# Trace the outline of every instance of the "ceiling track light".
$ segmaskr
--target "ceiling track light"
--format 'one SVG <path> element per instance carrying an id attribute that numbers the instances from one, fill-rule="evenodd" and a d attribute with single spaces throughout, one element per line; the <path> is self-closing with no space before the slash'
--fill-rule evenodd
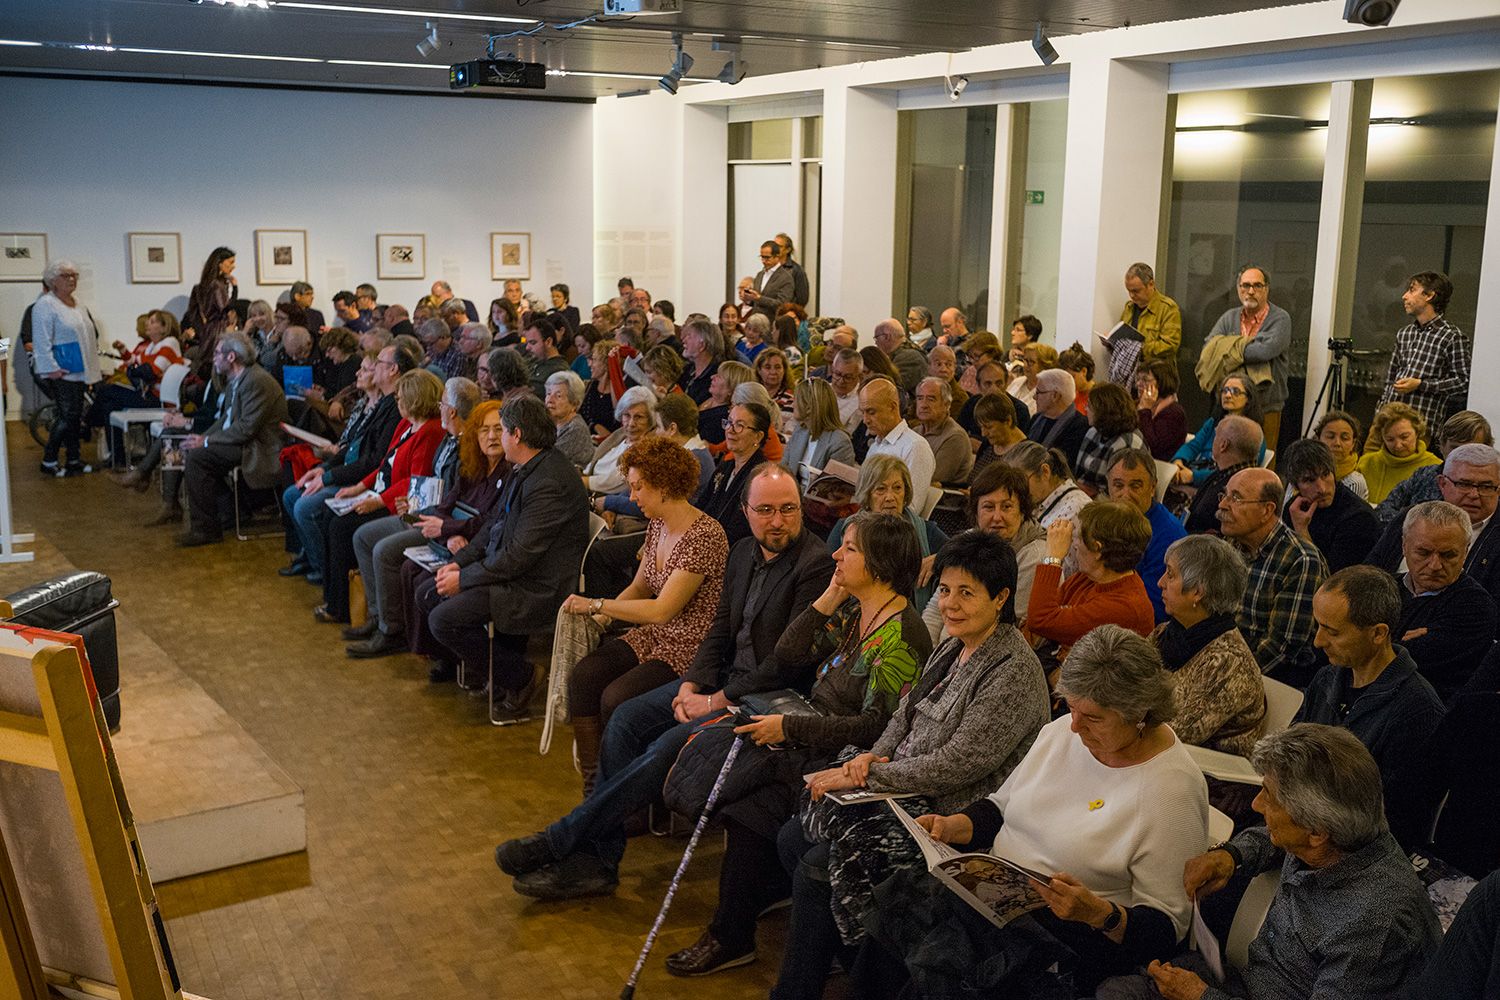
<path id="1" fill-rule="evenodd" d="M 672 65 L 668 72 L 658 80 L 658 86 L 667 93 L 675 95 L 678 91 L 678 87 L 684 75 L 690 70 L 694 63 L 694 58 L 683 49 L 683 36 L 679 33 L 674 33 L 672 37 L 675 48 L 675 57 Z"/>
<path id="2" fill-rule="evenodd" d="M 437 23 L 429 21 L 424 23 L 428 29 L 428 34 L 421 39 L 416 45 L 416 49 L 423 58 L 431 56 L 437 49 L 439 45 Z"/>
<path id="3" fill-rule="evenodd" d="M 1049 66 L 1056 62 L 1060 55 L 1050 41 L 1044 26 L 1039 20 L 1036 24 L 1032 45 L 1035 52 L 1043 64 Z"/>
<path id="4" fill-rule="evenodd" d="M 723 39 L 715 39 L 712 43 L 711 47 L 713 51 L 727 53 L 728 59 L 717 75 L 717 81 L 730 85 L 735 85 L 743 80 L 748 70 L 748 65 L 741 60 L 740 44 L 738 40 Z"/>
<path id="5" fill-rule="evenodd" d="M 1389 25 L 1401 0 L 1346 0 L 1343 18 L 1347 23 L 1371 27 Z"/>
<path id="6" fill-rule="evenodd" d="M 949 84 L 949 94 L 950 100 L 956 102 L 960 99 L 970 82 L 967 76 L 961 76 L 951 80 Z"/>

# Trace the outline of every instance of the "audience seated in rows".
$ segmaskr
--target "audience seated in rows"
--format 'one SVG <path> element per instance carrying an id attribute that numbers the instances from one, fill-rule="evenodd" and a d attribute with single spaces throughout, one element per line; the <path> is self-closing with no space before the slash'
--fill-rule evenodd
<path id="1" fill-rule="evenodd" d="M 1086 405 L 1087 418 L 1090 426 L 1079 448 L 1074 470 L 1080 487 L 1094 497 L 1106 492 L 1111 456 L 1121 449 L 1144 451 L 1144 441 L 1137 427 L 1134 403 L 1124 388 L 1110 383 L 1102 383 L 1089 392 Z"/>
<path id="2" fill-rule="evenodd" d="M 927 607 L 933 591 L 931 568 L 936 554 L 948 540 L 947 535 L 932 521 L 915 513 L 909 505 L 909 498 L 914 488 L 910 472 L 901 460 L 891 455 L 871 455 L 861 467 L 853 499 L 861 512 L 867 511 L 894 516 L 907 521 L 912 528 L 919 547 L 922 564 L 918 585 L 912 597 L 919 614 Z M 845 530 L 854 517 L 839 519 L 828 533 L 829 552 L 835 552 L 842 546 Z"/>
<path id="3" fill-rule="evenodd" d="M 555 446 L 580 472 L 593 459 L 594 446 L 588 426 L 578 412 L 584 396 L 584 382 L 571 369 L 551 373 L 545 381 L 542 398 L 554 422 L 557 436 Z"/>
<path id="4" fill-rule="evenodd" d="M 835 394 L 829 383 L 820 379 L 807 379 L 798 383 L 794 393 L 793 417 L 796 427 L 784 451 L 780 464 L 797 477 L 804 488 L 808 486 L 817 472 L 824 469 L 831 460 L 852 466 L 856 464 L 853 446 L 848 434 L 841 425 Z"/>
<path id="5" fill-rule="evenodd" d="M 1334 456 L 1320 440 L 1300 439 L 1286 446 L 1278 461 L 1278 470 L 1288 486 L 1289 496 L 1282 516 L 1285 523 L 1302 539 L 1313 544 L 1321 552 L 1330 572 L 1363 562 L 1379 534 L 1379 526 L 1369 505 L 1337 479 Z"/>
<path id="6" fill-rule="evenodd" d="M 1156 499 L 1157 471 L 1155 461 L 1149 452 L 1139 449 L 1121 449 L 1110 455 L 1107 473 L 1107 495 L 1109 499 L 1126 503 L 1145 515 L 1150 527 L 1150 540 L 1137 568 L 1152 607 L 1155 621 L 1159 623 L 1166 619 L 1159 582 L 1165 569 L 1165 555 L 1169 546 L 1186 534 L 1180 522 Z"/>
<path id="7" fill-rule="evenodd" d="M 863 461 L 882 454 L 898 458 L 908 469 L 912 483 L 912 491 L 906 503 L 917 513 L 925 511 L 934 480 L 935 460 L 931 447 L 923 436 L 911 428 L 901 416 L 900 403 L 896 387 L 890 380 L 877 378 L 868 382 L 860 391 L 860 409 L 869 437 L 869 450 Z"/>
<path id="8" fill-rule="evenodd" d="M 1329 410 L 1318 421 L 1313 430 L 1312 438 L 1321 442 L 1328 448 L 1335 461 L 1335 473 L 1339 482 L 1363 501 L 1368 502 L 1368 484 L 1357 468 L 1362 438 L 1360 421 L 1353 415 L 1341 410 Z"/>
<path id="9" fill-rule="evenodd" d="M 1055 448 L 1050 449 L 1034 441 L 1026 441 L 1012 447 L 1006 464 L 1013 465 L 1026 475 L 1035 519 L 1044 530 L 1061 520 L 1073 521 L 1076 532 L 1079 511 L 1090 502 L 1090 497 L 1072 480 L 1069 460 Z M 1065 577 L 1076 571 L 1078 562 L 1070 550 L 1062 562 L 1062 572 Z"/>
<path id="10" fill-rule="evenodd" d="M 1419 503 L 1443 498 L 1437 481 L 1443 470 L 1442 465 L 1428 465 L 1420 468 L 1396 485 L 1375 508 L 1376 517 L 1384 524 L 1397 520 L 1412 506 Z M 1468 443 L 1477 443 L 1493 446 L 1494 442 L 1489 423 L 1482 415 L 1470 410 L 1464 410 L 1448 418 L 1439 431 L 1437 444 L 1444 460 L 1457 446 Z"/>
<path id="11" fill-rule="evenodd" d="M 746 485 L 756 468 L 768 460 L 763 448 L 771 432 L 772 414 L 765 406 L 753 402 L 731 406 L 724 421 L 723 430 L 727 450 L 716 466 L 712 477 L 693 498 L 693 504 L 719 522 L 731 546 L 751 533 L 742 502 Z"/>
<path id="12" fill-rule="evenodd" d="M 968 436 L 951 415 L 953 401 L 951 388 L 944 380 L 930 376 L 920 380 L 915 391 L 915 429 L 926 441 L 934 457 L 933 482 L 944 485 L 960 484 L 967 481 L 974 462 L 974 453 L 971 449 Z"/>
<path id="13" fill-rule="evenodd" d="M 1177 714 L 1170 678 L 1148 640 L 1115 625 L 1101 625 L 1078 642 L 1063 665 L 1059 689 L 1068 701 L 1069 715 L 1046 725 L 1025 757 L 995 793 L 954 814 L 916 817 L 934 838 L 962 850 L 988 851 L 1051 878 L 1037 889 L 1046 905 L 999 930 L 985 920 L 967 920 L 968 905 L 920 868 L 901 870 L 874 894 L 876 906 L 864 913 L 867 936 L 852 967 L 852 995 L 874 999 L 901 995 L 954 996 L 985 992 L 1008 996 L 1068 995 L 1054 977 L 1065 974 L 1074 992 L 1091 991 L 1101 980 L 1173 954 L 1191 922 L 1192 902 L 1184 887 L 1182 864 L 1207 842 L 1208 803 L 1202 775 L 1168 724 Z M 822 983 L 806 974 L 793 983 L 784 975 L 771 996 L 779 999 L 820 996 Z"/>
<path id="14" fill-rule="evenodd" d="M 1215 471 L 1198 484 L 1185 523 L 1188 533 L 1216 532 L 1220 530 L 1218 514 L 1221 500 L 1231 478 L 1243 470 L 1257 467 L 1259 463 L 1254 456 L 1259 452 L 1263 452 L 1264 438 L 1261 426 L 1247 417 L 1229 414 L 1221 419 L 1215 429 L 1212 450 Z"/>
<path id="15" fill-rule="evenodd" d="M 1007 388 L 1008 393 L 1018 399 L 1035 413 L 1040 413 L 1040 405 L 1035 397 L 1041 384 L 1041 373 L 1050 370 L 1059 370 L 1057 350 L 1051 345 L 1035 342 L 1023 346 L 1020 359 L 1021 373 L 1014 378 Z M 1071 375 L 1063 371 L 1068 377 L 1066 383 L 1060 381 L 1056 383 L 1067 399 L 1068 405 L 1076 410 L 1076 402 Z"/>
<path id="16" fill-rule="evenodd" d="M 1245 375 L 1233 374 L 1224 378 L 1217 392 L 1213 412 L 1193 436 L 1178 449 L 1173 459 L 1178 468 L 1176 483 L 1202 488 L 1207 480 L 1222 467 L 1215 451 L 1218 427 L 1226 416 L 1236 415 L 1244 417 L 1259 426 L 1260 412 L 1253 385 Z M 1263 434 L 1257 453 L 1245 460 L 1259 465 L 1263 460 L 1266 448 Z"/>
<path id="17" fill-rule="evenodd" d="M 1073 382 L 1068 373 L 1052 369 L 1038 374 L 1033 418 L 1027 437 L 1049 448 L 1055 448 L 1066 457 L 1071 467 L 1077 460 L 1079 450 L 1090 429 L 1088 418 L 1074 407 Z"/>
<path id="18" fill-rule="evenodd" d="M 776 658 L 782 669 L 803 679 L 814 675 L 809 700 L 817 714 L 758 714 L 749 724 L 725 714 L 700 717 L 688 732 L 670 731 L 633 760 L 614 760 L 607 735 L 597 788 L 577 809 L 539 833 L 500 845 L 495 856 L 500 867 L 514 878 L 517 892 L 540 899 L 557 900 L 612 893 L 618 882 L 618 867 L 624 853 L 623 818 L 649 802 L 672 770 L 676 782 L 711 785 L 734 734 L 751 736 L 737 760 L 737 784 L 721 789 L 718 807 L 763 836 L 773 836 L 795 799 L 791 778 L 833 758 L 845 745 L 872 745 L 931 651 L 926 631 L 903 594 L 909 593 L 919 570 L 916 539 L 905 520 L 873 513 L 858 515 L 835 559 L 837 567 L 827 589 L 791 623 L 776 644 Z M 696 766 L 680 753 L 689 745 L 695 747 Z M 761 760 L 767 746 L 786 744 L 786 748 Z M 769 475 L 783 476 L 795 489 L 794 479 L 775 466 Z"/>
<path id="19" fill-rule="evenodd" d="M 1376 414 L 1371 429 L 1371 437 L 1379 443 L 1377 448 L 1365 452 L 1358 461 L 1357 468 L 1368 484 L 1368 501 L 1378 505 L 1400 483 L 1422 467 L 1441 464 L 1442 459 L 1428 451 L 1426 444 L 1427 426 L 1420 413 L 1402 402 L 1385 403 Z"/>
<path id="20" fill-rule="evenodd" d="M 619 491 L 626 484 L 619 462 L 625 451 L 657 428 L 656 396 L 647 388 L 637 386 L 624 391 L 615 407 L 614 415 L 619 427 L 596 446 L 592 458 L 582 471 L 582 481 L 589 491 L 596 494 L 607 494 Z"/>
<path id="21" fill-rule="evenodd" d="M 1263 738 L 1256 746 L 1251 761 L 1265 780 L 1253 803 L 1266 824 L 1241 831 L 1233 839 L 1191 859 L 1181 877 L 1186 889 L 1200 899 L 1222 890 L 1232 879 L 1279 871 L 1281 880 L 1259 931 L 1249 946 L 1249 964 L 1242 970 L 1226 966 L 1227 981 L 1218 985 L 1201 952 L 1184 954 L 1168 962 L 1152 961 L 1145 974 L 1107 981 L 1096 995 L 1103 1000 L 1143 1000 L 1163 996 L 1228 1000 L 1232 998 L 1389 997 L 1415 977 L 1438 948 L 1442 936 L 1438 921 L 1412 865 L 1389 831 L 1382 808 L 1381 775 L 1369 752 L 1345 731 L 1323 725 L 1301 724 Z M 1412 996 L 1432 997 L 1456 995 L 1439 991 Z"/>

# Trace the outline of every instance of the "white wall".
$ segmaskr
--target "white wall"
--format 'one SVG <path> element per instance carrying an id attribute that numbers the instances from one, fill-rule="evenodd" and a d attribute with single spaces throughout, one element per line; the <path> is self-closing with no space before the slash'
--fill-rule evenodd
<path id="1" fill-rule="evenodd" d="M 105 338 L 134 342 L 134 316 L 167 303 L 179 313 L 208 253 L 220 243 L 236 249 L 241 295 L 274 299 L 285 287 L 256 287 L 253 231 L 258 228 L 305 228 L 316 307 L 332 318 L 331 295 L 366 280 L 377 284 L 381 301 L 411 305 L 440 276 L 483 309 L 502 289 L 490 279 L 489 232 L 519 231 L 532 233 L 531 279 L 524 286 L 544 295 L 551 282 L 568 282 L 586 316 L 593 283 L 593 110 L 589 105 L 104 82 L 0 78 L 0 231 L 46 232 L 50 255 L 70 257 L 81 266 L 80 296 L 104 329 Z M 129 284 L 126 243 L 128 231 L 181 232 L 184 281 L 179 285 Z M 427 280 L 381 281 L 375 277 L 376 232 L 426 233 Z M 0 283 L 0 334 L 12 336 L 39 285 Z"/>

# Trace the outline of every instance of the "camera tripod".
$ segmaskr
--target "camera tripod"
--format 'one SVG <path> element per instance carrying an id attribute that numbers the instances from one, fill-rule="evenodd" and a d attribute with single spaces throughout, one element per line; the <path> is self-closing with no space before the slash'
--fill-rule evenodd
<path id="1" fill-rule="evenodd" d="M 1326 412 L 1345 409 L 1346 400 L 1348 353 L 1335 350 L 1319 391 L 1309 411 L 1306 426 L 1303 432 L 1304 437 L 1310 436 L 1319 416 L 1320 407 Z M 1325 396 L 1328 402 L 1324 406 Z"/>

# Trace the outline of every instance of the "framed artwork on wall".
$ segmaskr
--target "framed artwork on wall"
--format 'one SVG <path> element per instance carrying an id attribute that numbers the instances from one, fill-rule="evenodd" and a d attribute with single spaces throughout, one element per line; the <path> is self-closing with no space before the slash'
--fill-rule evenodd
<path id="1" fill-rule="evenodd" d="M 415 279 L 420 280 L 425 279 L 425 234 L 377 234 L 377 280 Z"/>
<path id="2" fill-rule="evenodd" d="M 491 241 L 492 280 L 500 281 L 513 279 L 527 281 L 531 279 L 531 233 L 501 232 L 491 232 Z"/>
<path id="3" fill-rule="evenodd" d="M 306 231 L 299 229 L 256 229 L 255 233 L 256 255 L 256 280 L 259 285 L 290 285 L 295 282 L 307 280 L 307 248 Z"/>
<path id="4" fill-rule="evenodd" d="M 132 232 L 127 234 L 129 249 L 129 279 L 131 283 L 181 283 L 181 238 L 179 233 L 148 233 Z"/>
<path id="5" fill-rule="evenodd" d="M 13 282 L 40 281 L 47 262 L 47 236 L 41 233 L 0 233 L 0 281 Z"/>

